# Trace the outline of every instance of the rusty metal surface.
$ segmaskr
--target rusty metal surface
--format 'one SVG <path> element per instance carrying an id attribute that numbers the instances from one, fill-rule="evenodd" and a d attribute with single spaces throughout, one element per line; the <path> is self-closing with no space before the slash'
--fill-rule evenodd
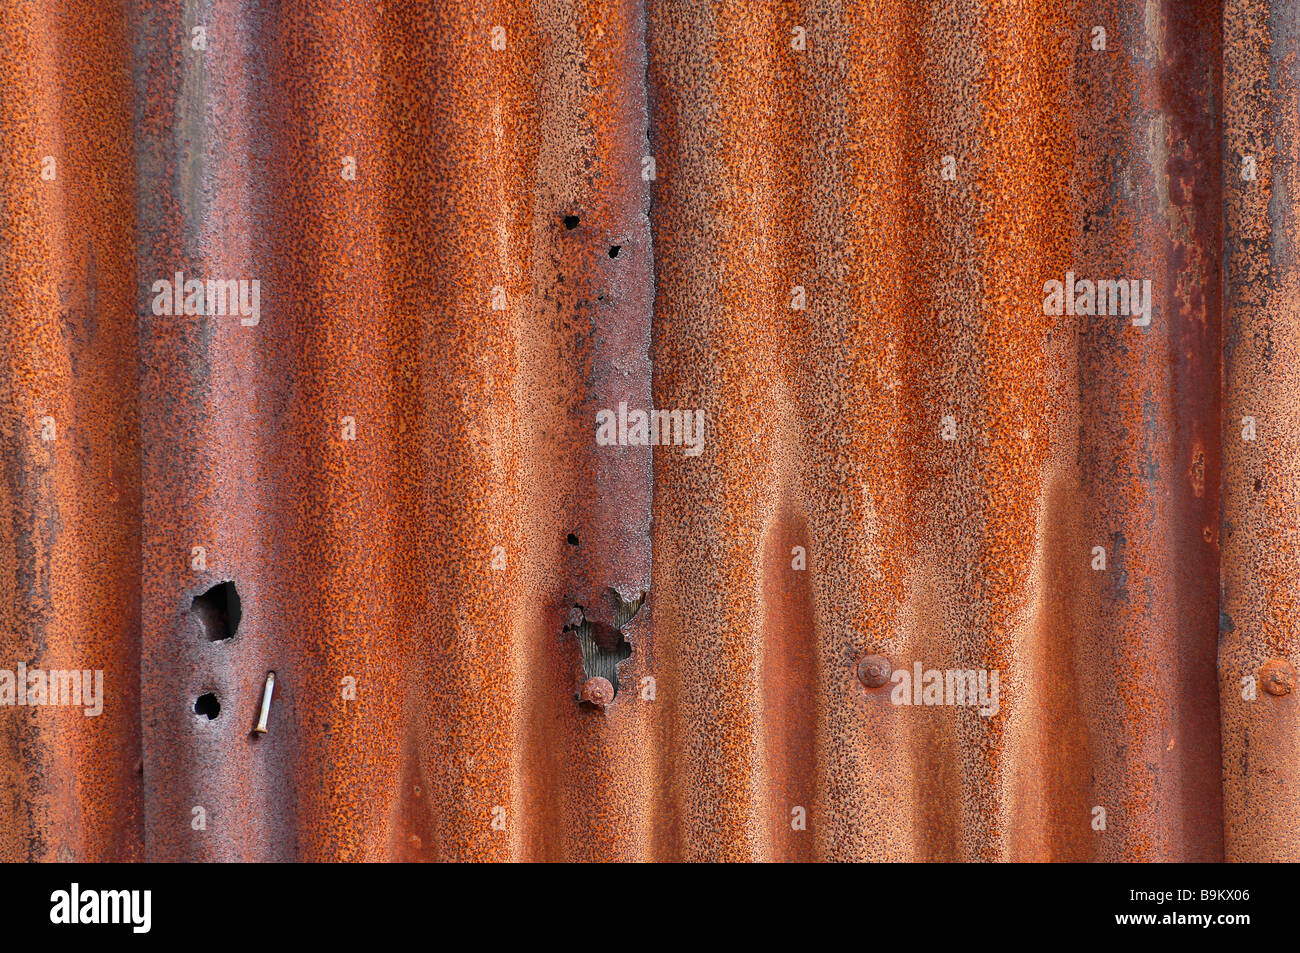
<path id="1" fill-rule="evenodd" d="M 1293 0 L 700 2 L 693 0 L 497 3 L 334 0 L 33 0 L 0 5 L 0 668 L 103 670 L 103 712 L 0 704 L 0 859 L 214 860 L 1135 860 L 1298 859 L 1295 647 L 1295 306 L 1296 5 Z M 600 445 L 593 422 L 618 407 L 703 410 L 704 448 Z M 916 665 L 998 674 L 997 713 L 966 705 L 901 704 L 892 682 Z M 1045 282 L 1150 280 L 1150 323 L 1122 314 L 1047 314 Z M 156 314 L 156 291 L 175 276 L 260 283 L 259 314 Z"/>
<path id="2" fill-rule="evenodd" d="M 1298 68 L 1300 5 L 1282 0 L 1269 3 L 1229 1 L 1224 10 L 1224 146 L 1225 272 L 1223 444 L 1223 558 L 1220 660 L 1222 703 L 1225 838 L 1229 860 L 1293 860 L 1300 855 L 1300 774 L 1294 756 L 1300 736 L 1294 680 L 1298 610 L 1295 581 L 1300 574 L 1294 501 L 1300 488 L 1295 401 L 1300 388 L 1296 300 L 1300 279 L 1295 248 L 1300 235 L 1292 198 L 1298 187 L 1300 133 Z M 1247 701 L 1242 679 L 1260 679 L 1259 702 Z"/>

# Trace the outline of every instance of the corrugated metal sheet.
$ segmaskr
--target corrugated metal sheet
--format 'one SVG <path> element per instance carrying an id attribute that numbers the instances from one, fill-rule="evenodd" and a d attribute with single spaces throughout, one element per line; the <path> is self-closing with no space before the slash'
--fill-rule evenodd
<path id="1" fill-rule="evenodd" d="M 1296 0 L 695 2 L 511 3 L 22 0 L 0 6 L 0 614 L 0 668 L 103 670 L 103 714 L 53 706 L 0 709 L 0 857 L 7 859 L 972 859 L 1189 860 L 1299 858 L 1296 699 L 1288 680 L 1296 649 L 1297 346 L 1294 187 L 1297 130 Z M 619 407 L 703 410 L 705 449 L 598 445 L 596 414 Z M 999 709 L 901 704 L 885 676 L 914 667 L 998 672 Z M 1046 281 L 1150 280 L 1150 324 L 1121 315 L 1045 314 Z M 260 282 L 258 315 L 157 314 L 157 288 L 185 278 Z M 266 733 L 256 732 L 268 672 L 276 678 Z"/>

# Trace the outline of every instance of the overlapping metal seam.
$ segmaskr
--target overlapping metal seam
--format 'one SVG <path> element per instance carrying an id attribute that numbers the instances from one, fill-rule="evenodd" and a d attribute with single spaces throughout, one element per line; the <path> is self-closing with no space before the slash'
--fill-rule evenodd
<path id="1" fill-rule="evenodd" d="M 1297 776 L 1294 760 L 1298 725 L 1293 693 L 1296 597 L 1293 500 L 1297 492 L 1296 439 L 1292 411 L 1296 392 L 1296 224 L 1292 198 L 1295 189 L 1297 134 L 1297 7 L 1293 2 L 1247 3 L 1232 0 L 1224 5 L 1224 137 L 1225 275 L 1223 445 L 1223 567 L 1221 588 L 1219 665 L 1222 701 L 1225 840 L 1229 860 L 1292 860 L 1300 847 L 1295 828 Z M 1265 704 L 1251 703 L 1255 679 L 1263 682 L 1258 691 Z"/>

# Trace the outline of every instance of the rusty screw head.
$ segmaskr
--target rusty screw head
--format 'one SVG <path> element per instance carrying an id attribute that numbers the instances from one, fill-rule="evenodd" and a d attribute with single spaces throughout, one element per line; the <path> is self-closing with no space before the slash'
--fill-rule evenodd
<path id="1" fill-rule="evenodd" d="M 583 701 L 602 708 L 608 705 L 614 699 L 614 688 L 608 679 L 597 676 L 588 679 L 583 685 L 581 695 Z"/>
<path id="2" fill-rule="evenodd" d="M 1269 693 L 1276 696 L 1286 695 L 1293 690 L 1295 683 L 1295 672 L 1293 667 L 1287 660 L 1273 659 L 1265 663 L 1261 671 L 1261 677 L 1265 690 Z"/>
<path id="3" fill-rule="evenodd" d="M 870 689 L 880 688 L 889 682 L 892 672 L 892 664 L 886 657 L 879 655 L 866 655 L 858 662 L 857 671 L 858 678 L 864 686 Z"/>

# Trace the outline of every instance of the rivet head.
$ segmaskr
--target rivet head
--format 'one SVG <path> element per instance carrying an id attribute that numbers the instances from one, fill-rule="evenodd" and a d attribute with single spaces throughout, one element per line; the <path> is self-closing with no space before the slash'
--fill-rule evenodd
<path id="1" fill-rule="evenodd" d="M 886 657 L 878 655 L 866 655 L 858 662 L 857 673 L 859 680 L 865 687 L 873 689 L 882 687 L 889 682 L 893 669 L 892 664 Z"/>
<path id="2" fill-rule="evenodd" d="M 1265 690 L 1270 694 L 1277 696 L 1286 695 L 1293 690 L 1295 683 L 1295 672 L 1293 667 L 1287 660 L 1273 659 L 1265 663 L 1261 671 L 1261 677 Z"/>
<path id="3" fill-rule="evenodd" d="M 602 708 L 608 705 L 614 699 L 614 689 L 609 680 L 603 677 L 596 676 L 588 679 L 583 685 L 581 695 L 583 701 Z"/>

